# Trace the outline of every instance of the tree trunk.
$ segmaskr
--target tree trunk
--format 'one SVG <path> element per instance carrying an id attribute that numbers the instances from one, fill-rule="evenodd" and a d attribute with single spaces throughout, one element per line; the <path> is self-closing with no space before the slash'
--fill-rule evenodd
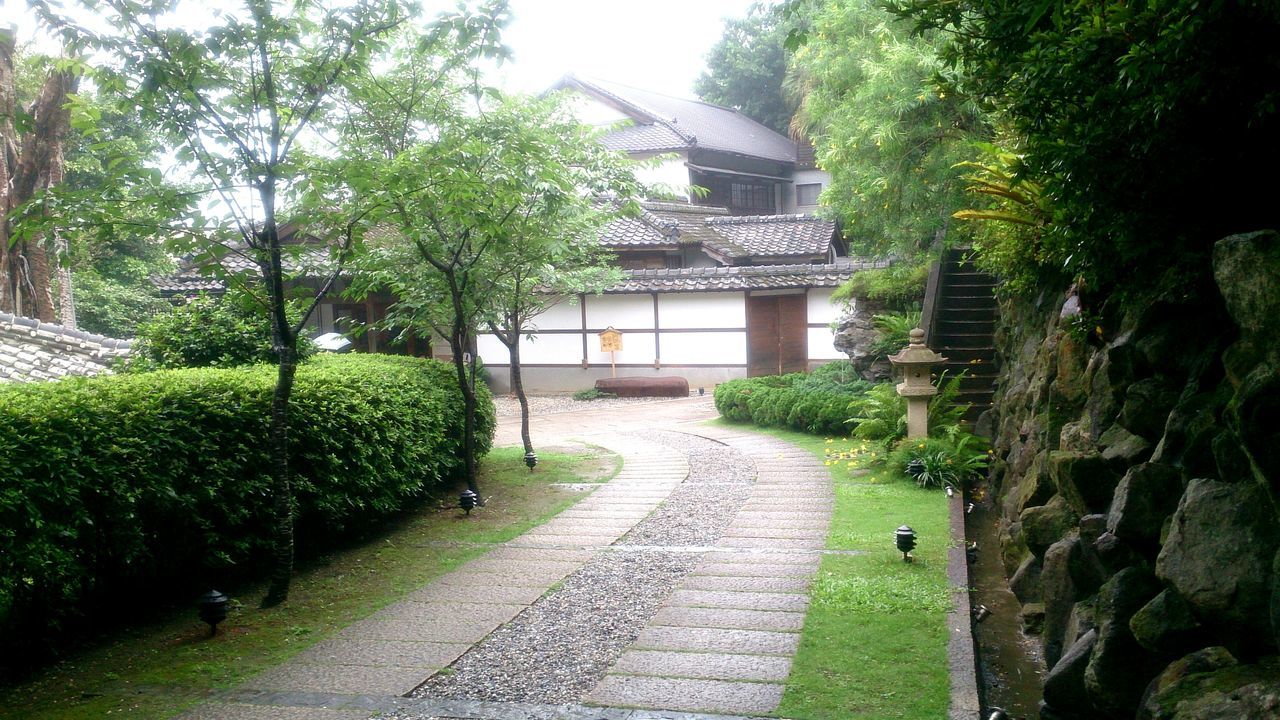
<path id="1" fill-rule="evenodd" d="M 510 362 L 510 374 L 512 389 L 516 395 L 521 411 L 521 436 L 525 454 L 535 452 L 531 440 L 529 406 L 527 396 L 523 385 L 519 341 L 519 334 L 515 333 L 514 342 L 509 344 L 502 338 L 509 352 Z"/>
<path id="2" fill-rule="evenodd" d="M 465 480 L 469 490 L 476 494 L 478 504 L 484 506 L 484 501 L 477 483 L 478 471 L 478 464 L 476 456 L 475 427 L 476 395 L 475 390 L 474 357 L 470 364 L 470 377 L 468 377 L 468 364 L 464 358 L 469 350 L 467 341 L 469 337 L 463 292 L 456 270 L 446 271 L 454 314 L 449 340 L 459 387 L 464 400 L 464 435 L 463 440 Z"/>
<path id="3" fill-rule="evenodd" d="M 52 322 L 56 319 L 52 291 L 53 269 L 58 259 L 51 263 L 47 251 L 38 238 L 12 243 L 12 236 L 15 210 L 62 179 L 62 140 L 69 128 L 70 110 L 66 107 L 68 97 L 78 87 L 78 78 L 67 72 L 50 72 L 29 111 L 33 121 L 32 130 L 19 138 L 12 120 L 17 110 L 13 57 L 15 38 L 11 30 L 0 30 L 0 252 L 6 256 L 0 263 L 0 310 Z"/>

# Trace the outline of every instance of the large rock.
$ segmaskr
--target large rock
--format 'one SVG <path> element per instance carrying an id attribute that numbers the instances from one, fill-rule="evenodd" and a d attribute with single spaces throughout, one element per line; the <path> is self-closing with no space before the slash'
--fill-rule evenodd
<path id="1" fill-rule="evenodd" d="M 1280 716 L 1280 660 L 1270 658 L 1260 663 L 1247 665 L 1239 664 L 1221 647 L 1201 650 L 1174 663 L 1152 682 L 1144 696 L 1138 716 L 1139 720 L 1273 720 Z"/>
<path id="2" fill-rule="evenodd" d="M 1091 630 L 1073 643 L 1046 675 L 1043 687 L 1043 696 L 1045 703 L 1056 709 L 1078 713 L 1086 712 L 1088 708 L 1079 706 L 1086 699 L 1084 680 L 1084 675 L 1097 640 L 1097 630 Z"/>
<path id="3" fill-rule="evenodd" d="M 1267 481 L 1273 496 L 1280 500 L 1280 363 L 1274 351 L 1269 360 L 1258 364 L 1246 377 L 1231 401 L 1230 410 L 1231 424 L 1242 442 L 1242 449 L 1246 451 L 1255 478 Z"/>
<path id="4" fill-rule="evenodd" d="M 1079 539 L 1074 535 L 1054 543 L 1045 553 L 1041 573 L 1042 596 L 1045 613 L 1041 639 L 1046 665 L 1051 667 L 1059 660 L 1065 646 L 1066 632 L 1074 605 L 1078 597 L 1070 571 L 1070 558 Z"/>
<path id="5" fill-rule="evenodd" d="M 1028 508 L 1019 515 L 1023 540 L 1032 553 L 1039 557 L 1043 556 L 1048 547 L 1066 535 L 1076 526 L 1078 517 L 1061 495 L 1054 495 L 1047 503 L 1041 506 Z"/>
<path id="6" fill-rule="evenodd" d="M 1121 474 L 1130 467 L 1141 462 L 1149 457 L 1152 447 L 1152 443 L 1145 439 L 1128 431 L 1120 425 L 1113 425 L 1100 435 L 1097 444 L 1101 451 L 1104 460 Z"/>
<path id="7" fill-rule="evenodd" d="M 1136 642 L 1129 628 L 1130 618 L 1159 592 L 1159 584 L 1147 571 L 1130 567 L 1116 574 L 1099 590 L 1097 603 L 1098 639 L 1085 672 L 1084 682 L 1090 703 L 1104 716 L 1117 719 L 1133 717 L 1145 687 L 1160 669 L 1154 658 Z"/>
<path id="8" fill-rule="evenodd" d="M 1228 483 L 1197 478 L 1189 484 L 1173 517 L 1171 528 L 1156 562 L 1156 573 L 1185 598 L 1201 621 L 1217 629 L 1230 649 L 1247 654 L 1276 647 L 1269 616 L 1272 563 L 1280 542 L 1280 528 L 1270 497 L 1253 482 Z"/>
<path id="9" fill-rule="evenodd" d="M 1187 603 L 1174 591 L 1165 589 L 1133 615 L 1129 622 L 1130 629 L 1138 643 L 1154 654 L 1162 656 L 1175 656 L 1186 652 L 1194 647 L 1201 634 L 1201 625 L 1192 613 Z"/>
<path id="10" fill-rule="evenodd" d="M 1225 647 L 1208 647 L 1189 654 L 1168 665 L 1146 688 L 1137 716 L 1138 720 L 1169 720 L 1175 714 L 1177 704 L 1188 697 L 1194 696 L 1198 679 L 1209 673 L 1238 665 L 1237 661 Z"/>
<path id="11" fill-rule="evenodd" d="M 1022 604 L 1034 603 L 1039 602 L 1043 596 L 1040 581 L 1042 565 L 1041 560 L 1033 555 L 1028 555 L 1019 566 L 1016 572 L 1010 577 L 1009 584 L 1010 589 Z"/>
<path id="12" fill-rule="evenodd" d="M 1116 476 L 1100 454 L 1095 452 L 1086 453 L 1062 451 L 1050 452 L 1048 463 L 1057 493 L 1063 497 L 1074 512 L 1082 516 L 1106 511 L 1116 486 Z"/>
<path id="13" fill-rule="evenodd" d="M 1004 510 L 1007 517 L 1018 518 L 1026 508 L 1043 505 L 1052 497 L 1055 491 L 1054 485 L 1045 465 L 1049 453 L 1045 451 L 1037 454 L 1026 469 L 1016 487 L 1011 490 L 1006 497 Z"/>
<path id="14" fill-rule="evenodd" d="M 1145 438 L 1158 438 L 1163 434 L 1168 416 L 1178 399 L 1178 393 L 1169 387 L 1164 379 L 1152 377 L 1141 380 L 1129 386 L 1125 398 L 1118 422 L 1129 431 Z"/>
<path id="15" fill-rule="evenodd" d="M 1145 550 L 1154 551 L 1158 546 L 1160 529 L 1166 518 L 1176 510 L 1183 489 L 1181 473 L 1174 467 L 1157 463 L 1147 463 L 1130 468 L 1116 488 L 1108 515 L 1107 530 L 1119 538 Z"/>
<path id="16" fill-rule="evenodd" d="M 1272 229 L 1222 238 L 1215 244 L 1213 255 L 1214 277 L 1229 313 L 1245 338 L 1275 336 L 1280 329 L 1280 234 Z"/>
<path id="17" fill-rule="evenodd" d="M 1059 339 L 1056 350 L 1056 372 L 1052 387 L 1059 397 L 1069 403 L 1076 403 L 1084 396 L 1088 389 L 1088 378 L 1086 367 L 1089 356 L 1089 346 L 1081 339 L 1069 334 L 1064 334 Z"/>

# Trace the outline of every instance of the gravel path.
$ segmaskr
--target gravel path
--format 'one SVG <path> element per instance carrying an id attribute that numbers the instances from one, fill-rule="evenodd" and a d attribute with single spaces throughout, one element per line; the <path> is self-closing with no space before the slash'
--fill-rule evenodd
<path id="1" fill-rule="evenodd" d="M 690 456 L 691 475 L 651 514 L 614 546 L 565 579 L 562 585 L 542 598 L 415 691 L 414 697 L 458 698 L 513 702 L 564 703 L 577 701 L 597 684 L 616 659 L 636 638 L 674 588 L 696 565 L 702 553 L 656 549 L 709 546 L 716 540 L 747 497 L 756 471 L 744 454 L 709 440 L 672 432 L 647 432 L 636 436 L 682 450 Z M 407 708 L 394 717 L 424 719 Z"/>

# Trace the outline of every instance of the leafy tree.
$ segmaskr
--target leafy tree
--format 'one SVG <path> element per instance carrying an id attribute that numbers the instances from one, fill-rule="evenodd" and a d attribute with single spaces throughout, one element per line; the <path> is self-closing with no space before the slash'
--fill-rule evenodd
<path id="1" fill-rule="evenodd" d="M 464 400 L 468 487 L 477 493 L 473 418 L 476 408 L 476 359 L 474 333 L 489 322 L 508 339 L 517 339 L 541 301 L 530 299 L 536 283 L 546 280 L 567 283 L 571 267 L 561 275 L 540 266 L 562 259 L 574 261 L 572 249 L 599 220 L 580 194 L 616 176 L 615 161 L 595 148 L 582 129 L 562 115 L 557 98 L 527 99 L 493 96 L 478 112 L 445 114 L 414 144 L 388 160 L 352 159 L 346 176 L 357 195 L 386 198 L 374 221 L 394 230 L 360 262 L 363 272 L 355 281 L 357 291 L 388 290 L 398 299 L 388 310 L 388 322 L 396 327 L 434 332 L 447 340 Z"/>
<path id="2" fill-rule="evenodd" d="M 939 55 L 943 40 L 938 31 L 912 35 L 910 25 L 889 14 L 875 0 L 798 0 L 789 10 L 806 14 L 811 28 L 792 37 L 798 45 L 793 65 L 803 99 L 796 123 L 814 142 L 820 166 L 833 175 L 823 199 L 846 224 L 846 234 L 860 251 L 910 255 L 943 240 L 950 230 L 950 214 L 965 206 L 964 187 L 953 165 L 969 157 L 969 143 L 987 133 L 984 117 L 975 104 L 938 86 L 937 78 L 955 75 Z"/>
<path id="3" fill-rule="evenodd" d="M 406 8 L 393 0 L 366 0 L 334 8 L 308 0 L 290 3 L 284 16 L 269 0 L 248 0 L 241 11 L 224 11 L 213 26 L 197 30 L 179 29 L 168 20 L 174 4 L 165 0 L 83 2 L 84 9 L 99 15 L 92 31 L 42 1 L 34 4 L 48 24 L 63 31 L 68 40 L 109 54 L 119 65 L 98 71 L 98 81 L 107 90 L 133 99 L 141 122 L 169 134 L 179 146 L 178 158 L 195 167 L 208 195 L 220 201 L 235 230 L 228 236 L 209 230 L 220 242 L 212 247 L 202 240 L 197 248 L 220 257 L 234 240 L 256 269 L 259 283 L 239 282 L 258 297 L 271 320 L 271 337 L 279 370 L 271 407 L 272 488 L 277 524 L 274 565 L 264 607 L 286 600 L 293 566 L 293 506 L 288 459 L 289 400 L 298 363 L 298 337 L 311 310 L 337 277 L 335 268 L 298 323 L 291 323 L 286 308 L 284 257 L 277 214 L 283 201 L 309 177 L 293 156 L 300 139 L 323 125 L 333 93 L 351 78 L 364 73 L 395 30 L 407 20 Z M 351 223 L 338 256 L 338 266 L 357 236 L 358 225 Z M 191 218 L 189 227 L 200 228 L 198 220 Z"/>
<path id="4" fill-rule="evenodd" d="M 726 19 L 723 36 L 707 54 L 707 70 L 695 81 L 694 90 L 700 98 L 710 103 L 737 108 L 745 115 L 785 135 L 788 131 L 797 105 L 785 87 L 787 73 L 788 55 L 784 45 L 792 24 L 763 4 L 757 3 L 751 7 L 746 18 Z"/>
<path id="5" fill-rule="evenodd" d="M 927 35 L 945 32 L 948 66 L 967 71 L 951 77 L 957 88 L 1001 113 L 1020 140 L 1021 176 L 1043 184 L 1042 198 L 1052 209 L 1052 219 L 1034 252 L 1012 258 L 1007 270 L 1059 282 L 1078 276 L 1097 289 L 1123 285 L 1146 292 L 1179 291 L 1209 279 L 1207 256 L 1212 242 L 1228 233 L 1280 225 L 1280 211 L 1270 176 L 1280 159 L 1280 111 L 1276 80 L 1280 75 L 1280 6 L 1270 0 L 1134 2 L 1118 0 L 1091 3 L 913 0 L 895 0 L 892 5 Z"/>

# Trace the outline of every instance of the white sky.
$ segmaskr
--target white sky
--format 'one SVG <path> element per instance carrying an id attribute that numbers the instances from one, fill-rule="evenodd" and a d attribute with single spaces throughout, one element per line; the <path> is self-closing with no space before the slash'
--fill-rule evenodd
<path id="1" fill-rule="evenodd" d="M 693 97 L 692 84 L 705 67 L 705 55 L 722 34 L 724 18 L 743 17 L 755 0 L 510 0 L 514 19 L 503 37 L 516 58 L 498 70 L 497 83 L 507 90 L 536 93 L 545 89 L 567 72 L 629 85 L 676 96 Z M 38 30 L 25 0 L 0 0 L 0 25 L 17 24 L 20 42 L 36 40 L 41 51 L 56 52 L 56 45 L 38 37 Z M 443 3 L 426 0 L 427 7 L 439 7 Z M 209 2 L 205 7 L 214 7 L 219 3 Z"/>

